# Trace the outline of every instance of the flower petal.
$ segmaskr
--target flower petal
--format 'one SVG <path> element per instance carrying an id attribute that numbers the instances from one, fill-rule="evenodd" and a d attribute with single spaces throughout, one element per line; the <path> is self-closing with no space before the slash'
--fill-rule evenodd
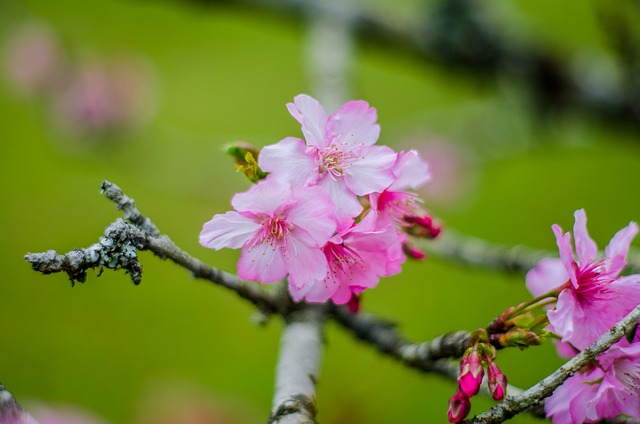
<path id="1" fill-rule="evenodd" d="M 330 140 L 334 140 L 334 143 L 342 144 L 346 146 L 352 146 L 359 145 L 370 146 L 376 143 L 378 139 L 380 131 L 380 126 L 376 124 L 377 118 L 377 113 L 375 108 L 370 107 L 368 103 L 361 100 L 348 102 L 333 114 L 329 118 L 327 124 L 327 133 Z"/>
<path id="2" fill-rule="evenodd" d="M 396 160 L 396 153 L 388 147 L 384 146 L 369 146 L 354 150 L 359 159 L 354 160 L 345 171 L 344 181 L 349 189 L 359 196 L 364 196 L 374 192 L 382 192 L 396 179 L 391 169 Z"/>
<path id="3" fill-rule="evenodd" d="M 309 236 L 307 234 L 304 238 L 301 233 L 306 233 L 304 230 L 294 229 L 291 234 L 287 237 L 286 253 L 283 257 L 285 265 L 293 280 L 297 284 L 305 285 L 314 283 L 323 280 L 326 275 L 328 265 L 324 254 L 319 247 L 307 245 L 305 238 Z"/>
<path id="4" fill-rule="evenodd" d="M 200 244 L 206 247 L 218 250 L 225 247 L 234 249 L 242 247 L 256 232 L 260 228 L 260 224 L 254 218 L 246 216 L 234 211 L 226 212 L 228 213 L 215 215 L 211 220 L 205 223 L 199 237 Z"/>
<path id="5" fill-rule="evenodd" d="M 557 224 L 552 225 L 552 229 L 556 237 L 557 245 L 559 249 L 560 257 L 563 265 L 569 276 L 574 287 L 578 286 L 575 268 L 574 267 L 574 261 L 570 238 L 570 233 L 563 234 L 561 229 Z"/>
<path id="6" fill-rule="evenodd" d="M 231 204 L 239 212 L 247 211 L 257 215 L 261 214 L 274 215 L 287 208 L 292 203 L 291 196 L 292 194 L 290 185 L 273 178 L 269 178 L 262 180 L 255 184 L 246 192 L 236 194 L 232 199 Z"/>
<path id="7" fill-rule="evenodd" d="M 628 226 L 617 232 L 611 240 L 605 251 L 606 255 L 605 268 L 609 273 L 616 275 L 626 266 L 626 257 L 631 242 L 638 232 L 638 226 L 635 222 L 631 222 Z"/>
<path id="8" fill-rule="evenodd" d="M 417 151 L 412 149 L 406 152 L 399 152 L 397 158 L 392 170 L 396 178 L 394 182 L 389 186 L 388 190 L 393 191 L 405 191 L 410 189 L 415 190 L 419 188 L 426 183 L 431 180 L 431 175 L 428 163 L 420 157 Z"/>
<path id="9" fill-rule="evenodd" d="M 294 103 L 287 103 L 288 112 L 302 125 L 302 130 L 308 145 L 323 148 L 328 144 L 326 141 L 326 132 L 325 128 L 327 119 L 325 110 L 319 102 L 313 98 L 304 94 L 294 97 Z"/>
<path id="10" fill-rule="evenodd" d="M 528 272 L 526 276 L 526 284 L 527 288 L 535 298 L 549 292 L 554 289 L 563 284 L 569 279 L 569 276 L 565 269 L 561 260 L 556 258 L 546 258 L 539 261 L 537 265 Z"/>
<path id="11" fill-rule="evenodd" d="M 574 230 L 574 241 L 579 264 L 584 265 L 588 262 L 596 257 L 597 253 L 597 245 L 591 238 L 588 233 L 586 226 L 587 218 L 584 209 L 580 209 L 574 212 L 575 219 Z"/>
<path id="12" fill-rule="evenodd" d="M 283 255 L 280 248 L 272 246 L 268 242 L 264 242 L 243 248 L 238 264 L 238 276 L 243 279 L 247 280 L 258 281 L 264 284 L 275 282 L 285 277 L 287 272 L 283 259 Z"/>
<path id="13" fill-rule="evenodd" d="M 362 212 L 363 208 L 356 195 L 347 188 L 340 180 L 336 181 L 326 176 L 318 182 L 318 186 L 322 187 L 329 196 L 335 208 L 335 211 L 338 230 L 348 228 L 352 225 L 354 218 Z"/>
<path id="14" fill-rule="evenodd" d="M 334 233 L 336 229 L 336 223 L 333 208 L 333 204 L 331 200 L 324 190 L 319 187 L 300 187 L 295 190 L 293 197 L 296 202 L 291 207 L 287 213 L 286 218 L 287 222 L 295 225 L 305 230 L 318 247 L 322 247 Z"/>
<path id="15" fill-rule="evenodd" d="M 272 177 L 285 182 L 293 186 L 314 184 L 318 176 L 317 168 L 313 154 L 305 144 L 303 140 L 292 137 L 288 137 L 275 144 L 263 147 L 259 154 L 258 163 L 262 170 L 271 173 Z"/>

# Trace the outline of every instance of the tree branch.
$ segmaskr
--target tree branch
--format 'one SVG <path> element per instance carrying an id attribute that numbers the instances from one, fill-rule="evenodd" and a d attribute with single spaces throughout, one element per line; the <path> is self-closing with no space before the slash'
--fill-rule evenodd
<path id="1" fill-rule="evenodd" d="M 53 249 L 45 253 L 29 254 L 24 257 L 35 270 L 46 274 L 56 272 L 67 272 L 72 281 L 85 281 L 87 269 L 107 267 L 112 268 L 120 266 L 129 272 L 135 284 L 141 281 L 141 267 L 137 260 L 135 250 L 149 250 L 163 259 L 169 259 L 175 263 L 191 271 L 194 277 L 204 279 L 227 288 L 235 292 L 241 297 L 248 300 L 266 313 L 286 313 L 293 305 L 288 299 L 264 290 L 254 283 L 244 281 L 233 275 L 206 264 L 190 255 L 181 249 L 167 236 L 161 234 L 151 220 L 140 213 L 135 206 L 134 201 L 124 194 L 116 184 L 106 181 L 102 185 L 104 194 L 115 203 L 117 208 L 122 210 L 126 218 L 132 221 L 135 227 L 119 219 L 108 227 L 101 241 L 85 249 L 76 249 L 64 255 L 58 255 Z M 129 267 L 125 260 L 132 261 Z"/>
<path id="2" fill-rule="evenodd" d="M 315 392 L 319 369 L 322 349 L 325 305 L 308 305 L 302 309 L 293 312 L 286 317 L 286 325 L 281 336 L 280 354 L 276 370 L 276 385 L 271 416 L 269 420 L 270 424 L 316 424 Z"/>
<path id="3" fill-rule="evenodd" d="M 536 405 L 552 394 L 555 389 L 576 372 L 586 365 L 624 336 L 640 319 L 640 304 L 638 306 L 590 346 L 559 368 L 549 376 L 517 396 L 508 396 L 505 400 L 494 406 L 486 412 L 481 414 L 466 422 L 478 424 L 500 423 L 531 407 Z"/>

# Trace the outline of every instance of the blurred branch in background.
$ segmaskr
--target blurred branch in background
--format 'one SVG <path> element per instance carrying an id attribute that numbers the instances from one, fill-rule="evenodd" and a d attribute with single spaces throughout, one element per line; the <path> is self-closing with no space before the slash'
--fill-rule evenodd
<path id="1" fill-rule="evenodd" d="M 491 21 L 481 2 L 470 0 L 444 0 L 410 22 L 395 21 L 389 17 L 354 5 L 332 2 L 296 0 L 182 0 L 206 6 L 249 7 L 297 19 L 311 19 L 317 15 L 331 16 L 334 21 L 349 21 L 354 36 L 360 40 L 396 54 L 400 53 L 420 59 L 425 64 L 439 66 L 483 79 L 504 77 L 517 81 L 526 88 L 539 114 L 543 116 L 571 110 L 582 111 L 610 123 L 623 123 L 640 132 L 640 42 L 633 30 L 635 24 L 626 16 L 603 10 L 601 22 L 604 32 L 608 34 L 622 67 L 622 78 L 616 81 L 615 76 L 599 76 L 596 81 L 585 71 L 575 71 L 573 63 L 553 52 L 549 46 L 529 46 L 519 43 L 502 33 Z"/>
<path id="2" fill-rule="evenodd" d="M 534 267 L 540 259 L 558 256 L 555 252 L 541 250 L 519 245 L 513 246 L 491 242 L 458 233 L 454 230 L 449 229 L 434 241 L 422 242 L 420 247 L 437 256 L 445 259 L 471 266 L 487 268 L 505 272 L 524 274 Z M 630 249 L 626 271 L 632 274 L 640 273 L 640 253 L 635 249 Z M 604 251 L 599 255 L 605 257 Z"/>

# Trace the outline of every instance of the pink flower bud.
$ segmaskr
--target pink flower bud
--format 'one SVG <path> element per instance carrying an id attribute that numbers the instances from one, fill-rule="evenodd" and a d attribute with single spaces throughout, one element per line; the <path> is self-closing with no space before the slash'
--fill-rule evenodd
<path id="1" fill-rule="evenodd" d="M 421 250 L 405 242 L 402 246 L 403 248 L 403 252 L 409 257 L 416 260 L 422 260 L 426 257 L 425 253 Z"/>
<path id="2" fill-rule="evenodd" d="M 405 215 L 403 218 L 404 222 L 409 225 L 406 231 L 413 236 L 432 239 L 436 238 L 442 232 L 442 226 L 434 222 L 433 218 L 428 215 L 421 216 L 417 215 Z"/>
<path id="3" fill-rule="evenodd" d="M 350 312 L 353 313 L 358 313 L 360 310 L 360 297 L 354 293 L 352 293 L 351 297 L 347 303 L 347 307 Z"/>
<path id="4" fill-rule="evenodd" d="M 494 362 L 490 362 L 487 369 L 488 373 L 488 384 L 490 392 L 492 396 L 495 400 L 499 401 L 503 399 L 506 393 L 507 385 L 507 380 L 506 376 L 502 373 L 498 366 Z"/>
<path id="5" fill-rule="evenodd" d="M 448 413 L 448 418 L 449 422 L 453 423 L 457 423 L 462 421 L 468 414 L 470 410 L 471 406 L 469 398 L 459 389 L 455 393 L 449 400 Z"/>
<path id="6" fill-rule="evenodd" d="M 469 398 L 478 393 L 484 374 L 484 370 L 476 347 L 474 347 L 470 354 L 463 356 L 460 365 L 460 373 L 458 377 L 458 382 L 460 390 Z"/>

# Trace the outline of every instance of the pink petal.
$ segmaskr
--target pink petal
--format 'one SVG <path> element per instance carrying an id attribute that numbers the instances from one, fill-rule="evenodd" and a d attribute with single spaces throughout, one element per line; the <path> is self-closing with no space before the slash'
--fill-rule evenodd
<path id="1" fill-rule="evenodd" d="M 308 302 L 317 303 L 323 303 L 327 302 L 337 287 L 333 287 L 332 291 L 325 285 L 323 281 L 318 281 L 314 283 L 300 286 L 302 287 L 297 287 L 295 282 L 291 282 L 290 278 L 289 290 L 293 298 L 297 303 L 303 299 Z"/>
<path id="2" fill-rule="evenodd" d="M 362 212 L 363 208 L 356 195 L 352 192 L 343 184 L 339 181 L 336 181 L 327 176 L 326 176 L 318 182 L 318 186 L 324 189 L 329 196 L 335 208 L 336 219 L 338 229 L 348 228 L 352 225 L 354 218 Z"/>
<path id="3" fill-rule="evenodd" d="M 415 190 L 419 188 L 426 183 L 431 180 L 431 174 L 427 162 L 421 158 L 416 150 L 410 150 L 407 152 L 399 152 L 397 158 L 392 170 L 396 178 L 394 182 L 389 186 L 388 190 L 393 191 L 405 191 L 410 189 Z"/>
<path id="4" fill-rule="evenodd" d="M 329 118 L 327 124 L 327 132 L 330 140 L 335 140 L 334 143 L 343 144 L 349 146 L 361 145 L 368 146 L 375 144 L 378 139 L 380 131 L 380 126 L 376 124 L 377 118 L 377 114 L 375 108 L 371 108 L 367 102 L 360 100 L 348 102 L 332 115 Z"/>
<path id="5" fill-rule="evenodd" d="M 306 233 L 304 230 L 294 229 L 291 235 L 287 237 L 287 244 L 286 253 L 283 258 L 286 267 L 293 281 L 302 285 L 313 284 L 317 281 L 323 280 L 326 275 L 328 267 L 324 253 L 317 247 L 308 245 L 305 241 Z"/>
<path id="6" fill-rule="evenodd" d="M 572 343 L 573 338 L 576 331 L 575 326 L 575 320 L 584 320 L 584 313 L 572 290 L 566 289 L 559 294 L 555 309 L 548 311 L 547 313 L 550 323 L 553 327 L 555 332 L 562 337 L 562 341 Z"/>
<path id="7" fill-rule="evenodd" d="M 302 130 L 308 145 L 323 148 L 328 144 L 325 139 L 326 132 L 325 128 L 327 120 L 325 111 L 318 101 L 308 95 L 302 94 L 294 97 L 294 103 L 286 104 L 290 113 L 302 126 Z"/>
<path id="8" fill-rule="evenodd" d="M 569 279 L 569 277 L 561 260 L 556 258 L 546 258 L 539 261 L 537 265 L 526 274 L 526 284 L 527 288 L 535 298 L 549 292 L 554 289 L 563 284 Z"/>
<path id="9" fill-rule="evenodd" d="M 221 215 L 216 215 L 209 221 L 205 223 L 199 237 L 200 244 L 206 247 L 218 250 L 225 247 L 234 249 L 242 247 L 259 229 L 260 225 L 254 218 L 245 216 L 235 211 L 230 211 Z"/>
<path id="10" fill-rule="evenodd" d="M 344 176 L 344 181 L 351 191 L 360 196 L 364 196 L 374 192 L 382 192 L 396 179 L 391 169 L 396 160 L 396 153 L 391 149 L 385 146 L 371 146 L 353 150 L 357 156 L 363 158 L 351 162 L 350 167 L 348 167 Z"/>
<path id="11" fill-rule="evenodd" d="M 272 177 L 285 182 L 293 186 L 314 184 L 318 176 L 317 166 L 312 153 L 308 149 L 303 140 L 296 138 L 288 137 L 273 145 L 263 147 L 258 158 L 258 164 L 263 171 L 270 172 Z"/>
<path id="12" fill-rule="evenodd" d="M 626 257 L 631 242 L 638 232 L 638 226 L 635 222 L 631 222 L 628 226 L 622 229 L 616 233 L 606 248 L 605 252 L 606 254 L 605 269 L 616 276 L 626 265 Z"/>
<path id="13" fill-rule="evenodd" d="M 256 214 L 275 215 L 290 206 L 292 193 L 289 185 L 274 178 L 269 178 L 262 180 L 255 184 L 247 192 L 236 194 L 232 199 L 231 204 L 236 210 L 241 212 L 246 211 Z"/>
<path id="14" fill-rule="evenodd" d="M 298 226 L 306 231 L 318 247 L 323 246 L 335 232 L 336 228 L 336 222 L 334 214 L 332 201 L 326 193 L 319 187 L 300 187 L 295 190 L 293 197 L 296 202 L 288 211 L 286 217 L 287 222 Z"/>
<path id="15" fill-rule="evenodd" d="M 287 272 L 282 256 L 282 251 L 278 248 L 272 246 L 266 242 L 243 248 L 238 264 L 238 276 L 243 279 L 247 280 L 258 281 L 264 284 L 278 281 L 285 277 Z"/>
<path id="16" fill-rule="evenodd" d="M 563 234 L 561 228 L 557 225 L 552 225 L 552 229 L 556 237 L 558 248 L 559 248 L 560 258 L 564 267 L 568 274 L 574 287 L 578 286 L 576 274 L 574 267 L 574 263 L 573 253 L 570 240 L 570 233 Z"/>
<path id="17" fill-rule="evenodd" d="M 574 240 L 579 263 L 581 265 L 585 264 L 596 257 L 597 253 L 597 245 L 591 238 L 588 233 L 586 226 L 587 218 L 584 209 L 580 209 L 574 212 L 575 219 L 574 230 Z"/>
<path id="18" fill-rule="evenodd" d="M 586 415 L 587 411 L 586 404 L 595 396 L 598 386 L 590 383 L 597 380 L 603 373 L 597 368 L 593 372 L 587 374 L 577 373 L 568 379 L 559 387 L 554 392 L 545 402 L 545 409 L 547 416 L 552 418 L 554 424 L 581 424 L 585 422 Z"/>
<path id="19" fill-rule="evenodd" d="M 331 299 L 335 305 L 342 305 L 347 303 L 351 299 L 352 293 L 349 287 L 340 285 L 337 289 L 331 297 Z"/>

